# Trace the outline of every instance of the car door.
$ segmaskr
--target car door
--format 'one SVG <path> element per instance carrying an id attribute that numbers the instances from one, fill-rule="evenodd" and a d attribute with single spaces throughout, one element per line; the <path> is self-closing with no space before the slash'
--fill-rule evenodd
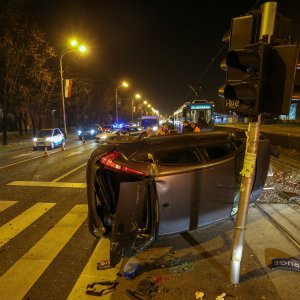
<path id="1" fill-rule="evenodd" d="M 205 156 L 205 145 L 200 146 L 185 147 L 164 150 L 155 152 L 158 175 L 156 179 L 156 188 L 157 192 L 160 218 L 158 234 L 162 235 L 172 233 L 187 231 L 225 218 L 229 216 L 231 211 L 236 187 L 235 182 L 235 162 L 234 151 L 225 154 L 215 159 L 211 159 Z"/>

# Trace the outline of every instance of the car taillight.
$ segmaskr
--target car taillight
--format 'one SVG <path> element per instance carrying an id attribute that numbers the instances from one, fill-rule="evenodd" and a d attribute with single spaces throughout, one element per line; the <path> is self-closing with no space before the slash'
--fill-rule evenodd
<path id="1" fill-rule="evenodd" d="M 101 157 L 100 162 L 102 164 L 107 167 L 111 169 L 117 170 L 121 172 L 138 175 L 142 175 L 146 176 L 147 175 L 143 172 L 130 168 L 127 167 L 118 163 L 116 163 L 112 160 L 114 160 L 120 156 L 121 156 L 121 153 L 115 151 Z"/>

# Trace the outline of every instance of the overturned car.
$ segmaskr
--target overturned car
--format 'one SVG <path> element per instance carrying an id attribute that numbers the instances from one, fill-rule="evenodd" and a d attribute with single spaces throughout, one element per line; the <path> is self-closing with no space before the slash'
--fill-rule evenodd
<path id="1" fill-rule="evenodd" d="M 151 245 L 157 236 L 187 231 L 228 218 L 236 211 L 238 199 L 246 140 L 244 133 L 233 135 L 226 132 L 208 132 L 199 134 L 178 134 L 167 136 L 154 136 L 143 140 L 99 146 L 92 154 L 88 163 L 87 172 L 88 219 L 90 232 L 97 237 L 105 235 L 111 238 L 111 264 L 116 264 L 121 258 L 133 255 Z M 270 145 L 268 140 L 260 137 L 255 175 L 250 201 L 255 202 L 263 189 L 268 171 L 270 156 Z"/>

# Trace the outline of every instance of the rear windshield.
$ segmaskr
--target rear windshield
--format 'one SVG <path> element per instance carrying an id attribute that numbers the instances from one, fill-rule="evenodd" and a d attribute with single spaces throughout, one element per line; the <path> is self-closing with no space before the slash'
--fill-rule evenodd
<path id="1" fill-rule="evenodd" d="M 155 159 L 158 165 L 181 165 L 196 164 L 200 162 L 200 160 L 194 148 L 178 148 L 176 149 L 171 149 L 163 150 L 155 152 Z"/>

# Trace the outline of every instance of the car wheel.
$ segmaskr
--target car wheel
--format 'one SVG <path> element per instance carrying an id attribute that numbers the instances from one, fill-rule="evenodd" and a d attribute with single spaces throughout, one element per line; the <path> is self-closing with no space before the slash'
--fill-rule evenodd
<path id="1" fill-rule="evenodd" d="M 37 147 L 33 147 L 33 149 L 35 152 L 38 148 Z"/>

